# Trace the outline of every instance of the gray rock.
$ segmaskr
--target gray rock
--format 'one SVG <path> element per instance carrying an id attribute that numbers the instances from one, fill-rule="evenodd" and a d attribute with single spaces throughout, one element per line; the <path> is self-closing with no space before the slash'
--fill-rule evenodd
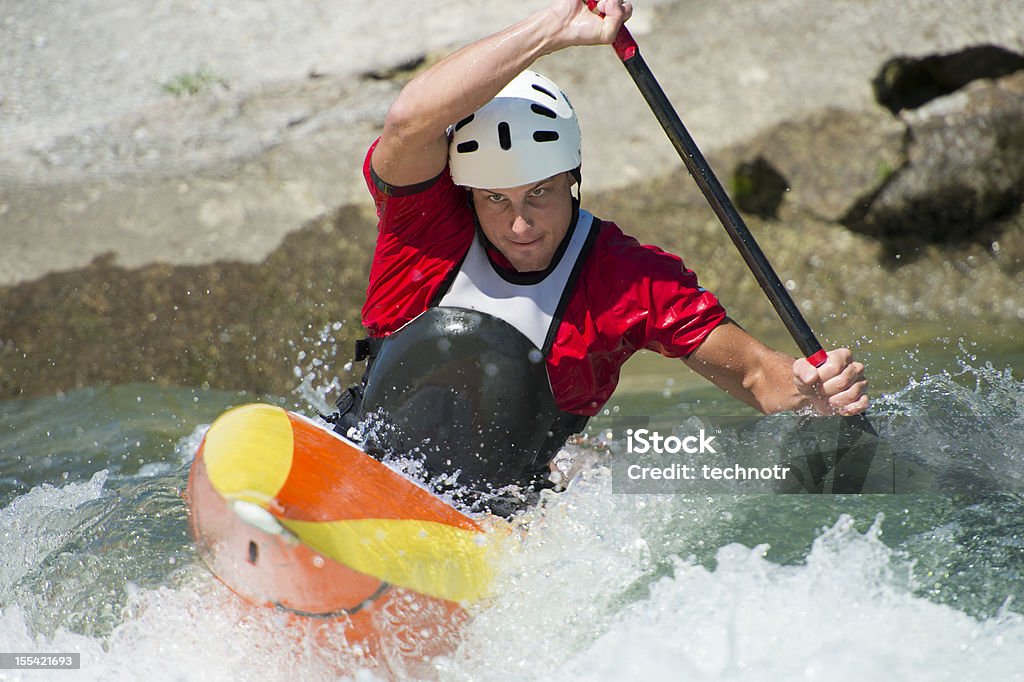
<path id="1" fill-rule="evenodd" d="M 877 101 L 895 114 L 905 109 L 915 109 L 936 98 L 953 93 L 976 80 L 987 78 L 999 78 L 1024 69 L 1024 56 L 1002 47 L 993 45 L 976 45 L 951 53 L 915 58 L 903 56 L 894 57 L 885 63 L 872 83 Z"/>
<path id="2" fill-rule="evenodd" d="M 952 242 L 968 240 L 979 232 L 980 227 L 1018 211 L 1024 198 L 1024 71 L 1001 79 L 978 81 L 953 94 L 936 99 L 919 109 L 903 112 L 900 117 L 910 132 L 906 163 L 895 173 L 862 215 L 852 212 L 844 222 L 859 231 L 890 241 L 915 241 Z"/>
<path id="3" fill-rule="evenodd" d="M 830 109 L 801 120 L 786 122 L 755 138 L 745 149 L 744 159 L 734 172 L 734 186 L 737 202 L 741 209 L 750 210 L 744 205 L 746 196 L 765 193 L 762 179 L 755 177 L 742 181 L 744 167 L 755 165 L 757 159 L 775 169 L 786 180 L 785 201 L 826 221 L 840 221 L 850 213 L 869 203 L 890 178 L 894 171 L 905 163 L 906 126 L 881 109 L 864 112 Z"/>
<path id="4" fill-rule="evenodd" d="M 990 236 L 987 226 L 1018 211 L 1024 198 L 1024 71 L 997 79 L 978 80 L 951 94 L 940 96 L 917 109 L 905 109 L 896 118 L 880 107 L 872 111 L 827 110 L 803 119 L 786 122 L 752 139 L 732 171 L 733 187 L 738 206 L 750 213 L 773 218 L 783 198 L 791 206 L 881 240 L 897 251 L 912 249 L 926 243 L 961 242 Z"/>

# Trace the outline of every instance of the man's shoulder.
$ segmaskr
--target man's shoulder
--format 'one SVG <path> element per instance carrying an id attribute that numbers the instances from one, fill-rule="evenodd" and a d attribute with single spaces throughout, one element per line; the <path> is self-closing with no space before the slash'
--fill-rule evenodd
<path id="1" fill-rule="evenodd" d="M 617 266 L 641 271 L 653 267 L 669 267 L 678 268 L 681 258 L 655 245 L 643 243 L 635 237 L 626 233 L 613 221 L 602 220 L 594 247 L 595 256 L 599 259 L 614 259 Z"/>
<path id="2" fill-rule="evenodd" d="M 414 184 L 399 186 L 391 184 L 377 173 L 372 163 L 373 152 L 380 138 L 369 147 L 364 160 L 363 173 L 366 184 L 380 213 L 385 207 L 414 206 L 420 209 L 426 206 L 435 205 L 440 208 L 450 210 L 453 206 L 457 207 L 465 202 L 465 192 L 454 184 L 451 178 L 450 169 L 446 166 L 436 176 Z"/>

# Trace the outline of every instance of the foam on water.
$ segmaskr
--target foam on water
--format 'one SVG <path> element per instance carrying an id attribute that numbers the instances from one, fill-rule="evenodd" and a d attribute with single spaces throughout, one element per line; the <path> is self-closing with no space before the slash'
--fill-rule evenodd
<path id="1" fill-rule="evenodd" d="M 841 515 L 831 527 L 823 528 L 803 561 L 793 566 L 766 559 L 767 545 L 752 548 L 731 542 L 718 548 L 711 567 L 674 554 L 659 556 L 659 550 L 701 545 L 700 525 L 730 514 L 721 499 L 688 499 L 648 496 L 626 501 L 611 495 L 607 474 L 595 474 L 587 491 L 571 490 L 545 512 L 546 520 L 534 527 L 497 602 L 477 617 L 452 665 L 441 669 L 453 679 L 614 679 L 807 679 L 811 680 L 918 679 L 1022 679 L 1020 647 L 1024 642 L 1024 618 L 1006 609 L 989 619 L 975 619 L 952 607 L 917 596 L 912 558 L 881 543 L 881 517 L 861 533 L 850 516 Z"/>
<path id="2" fill-rule="evenodd" d="M 62 488 L 56 488 L 50 485 L 43 485 L 18 498 L 6 508 L 0 509 L 0 597 L 5 602 L 13 596 L 5 592 L 21 578 L 39 566 L 40 562 L 68 541 L 81 520 L 74 512 L 89 502 L 99 498 L 108 473 L 104 470 L 95 474 L 88 482 L 68 484 Z"/>
<path id="3" fill-rule="evenodd" d="M 568 679 L 683 679 L 805 680 L 1010 679 L 1020 675 L 1020 645 L 1024 643 L 1024 619 L 1015 614 L 979 622 L 951 608 L 911 595 L 907 582 L 908 567 L 877 539 L 878 525 L 862 536 L 845 516 L 819 537 L 803 566 L 780 566 L 764 558 L 764 547 L 725 546 L 717 551 L 717 566 L 712 570 L 678 560 L 671 575 L 653 585 L 649 597 L 620 612 L 607 632 L 567 664 Z"/>
<path id="4" fill-rule="evenodd" d="M 187 586 L 177 589 L 163 588 L 135 591 L 120 614 L 121 622 L 107 637 L 97 638 L 58 629 L 51 637 L 33 636 L 19 608 L 5 608 L 0 615 L 0 639 L 6 650 L 25 652 L 81 652 L 81 671 L 75 673 L 75 680 L 122 680 L 331 679 L 348 670 L 359 672 L 358 658 L 340 641 L 333 647 L 309 633 L 307 628 L 293 626 L 284 615 L 268 610 L 247 608 L 226 588 L 198 574 Z"/>
<path id="5" fill-rule="evenodd" d="M 519 549 L 505 560 L 498 597 L 477 612 L 457 653 L 432 665 L 439 678 L 456 680 L 563 679 L 926 680 L 1021 679 L 1020 651 L 1024 650 L 1024 618 L 1006 608 L 989 619 L 975 619 L 956 609 L 914 594 L 913 560 L 881 543 L 881 518 L 862 533 L 845 514 L 819 534 L 802 564 L 784 565 L 766 559 L 767 547 L 730 543 L 717 548 L 712 568 L 664 551 L 700 541 L 700 526 L 727 513 L 720 501 L 648 496 L 629 498 L 611 495 L 609 473 L 598 470 L 587 475 L 582 483 L 523 520 L 531 526 Z M 388 671 L 369 667 L 338 640 L 328 645 L 274 611 L 248 608 L 200 568 L 193 566 L 176 588 L 132 589 L 108 636 L 87 636 L 59 627 L 50 635 L 34 634 L 20 606 L 6 605 L 0 614 L 0 640 L 7 651 L 82 653 L 82 668 L 76 680 L 137 679 L 380 679 Z M 61 529 L 46 518 L 46 510 L 74 511 L 98 498 L 102 479 L 87 484 L 35 490 L 4 510 L 4 522 L 18 517 L 22 529 L 47 527 L 52 533 L 32 532 L 35 561 L 48 550 Z"/>

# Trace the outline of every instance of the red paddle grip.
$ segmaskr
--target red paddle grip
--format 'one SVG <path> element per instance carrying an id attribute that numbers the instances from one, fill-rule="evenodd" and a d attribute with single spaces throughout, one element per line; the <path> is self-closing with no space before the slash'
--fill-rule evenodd
<path id="1" fill-rule="evenodd" d="M 823 365 L 827 361 L 828 357 L 826 351 L 822 349 L 807 357 L 808 362 L 814 366 L 819 367 Z"/>
<path id="2" fill-rule="evenodd" d="M 623 63 L 636 55 L 639 50 L 638 45 L 627 28 L 623 25 L 619 30 L 617 35 L 612 44 L 613 49 Z M 586 4 L 591 11 L 595 11 L 597 3 L 596 0 L 586 0 Z"/>

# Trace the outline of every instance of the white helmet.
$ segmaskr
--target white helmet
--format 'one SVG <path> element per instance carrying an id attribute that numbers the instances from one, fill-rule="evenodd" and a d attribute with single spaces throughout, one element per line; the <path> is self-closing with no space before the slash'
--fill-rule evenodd
<path id="1" fill-rule="evenodd" d="M 486 189 L 508 188 L 535 182 L 579 167 L 581 162 L 581 135 L 575 112 L 564 93 L 549 79 L 528 69 L 518 75 L 488 103 L 476 112 L 453 126 L 449 155 L 451 175 L 456 185 Z"/>

